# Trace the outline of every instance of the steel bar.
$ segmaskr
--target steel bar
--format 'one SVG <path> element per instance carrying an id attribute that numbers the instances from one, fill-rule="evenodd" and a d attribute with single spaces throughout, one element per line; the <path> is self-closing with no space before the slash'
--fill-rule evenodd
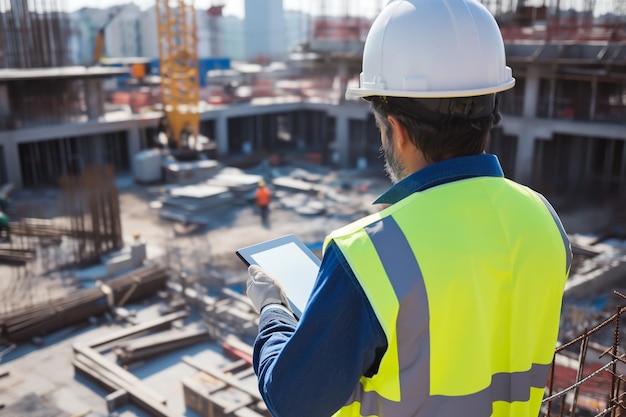
<path id="1" fill-rule="evenodd" d="M 577 371 L 576 380 L 578 384 L 583 377 L 583 373 L 587 352 L 589 342 L 589 338 L 585 337 L 581 344 L 579 356 L 578 360 L 579 362 L 579 367 Z M 572 405 L 570 411 L 570 416 L 575 417 L 576 408 L 580 385 L 576 385 L 576 387 L 574 390 L 574 396 L 572 401 Z M 586 336 L 587 334 L 587 329 L 585 329 L 583 334 Z"/>
<path id="2" fill-rule="evenodd" d="M 148 265 L 144 267 L 111 280 L 101 287 L 84 289 L 60 299 L 49 302 L 40 303 L 31 307 L 0 316 L 0 335 L 8 340 L 15 342 L 23 341 L 38 335 L 53 331 L 81 321 L 90 316 L 102 314 L 118 303 L 123 297 L 125 302 L 140 299 L 153 293 L 165 287 L 168 277 L 166 268 L 154 265 Z M 129 295 L 129 288 L 135 288 Z M 110 299 L 106 296 L 110 291 Z"/>

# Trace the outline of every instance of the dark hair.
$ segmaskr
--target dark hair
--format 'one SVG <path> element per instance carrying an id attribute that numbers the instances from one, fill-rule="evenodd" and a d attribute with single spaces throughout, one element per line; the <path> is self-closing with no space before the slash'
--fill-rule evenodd
<path id="1" fill-rule="evenodd" d="M 394 116 L 405 126 L 412 142 L 424 155 L 425 159 L 429 162 L 437 162 L 449 157 L 479 154 L 485 151 L 489 142 L 491 128 L 494 124 L 494 119 L 491 115 L 469 120 L 458 117 L 449 117 L 440 122 L 429 122 L 418 116 L 407 112 L 392 104 L 382 97 L 374 96 L 366 98 L 371 104 L 371 109 L 378 122 L 384 124 L 386 131 L 390 132 L 391 126 L 386 117 Z"/>

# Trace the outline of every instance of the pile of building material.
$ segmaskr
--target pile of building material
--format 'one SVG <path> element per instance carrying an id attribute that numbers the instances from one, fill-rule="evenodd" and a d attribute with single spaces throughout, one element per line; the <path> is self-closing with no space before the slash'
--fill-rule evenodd
<path id="1" fill-rule="evenodd" d="M 308 193 L 312 194 L 316 194 L 324 190 L 319 185 L 300 179 L 294 178 L 290 176 L 280 177 L 272 179 L 272 185 L 279 189 L 283 189 L 291 191 Z"/>
<path id="2" fill-rule="evenodd" d="M 147 258 L 147 252 L 146 243 L 140 239 L 140 235 L 136 235 L 130 243 L 119 250 L 102 256 L 101 259 L 106 269 L 107 276 L 112 276 L 119 273 L 140 267 L 144 263 Z"/>
<path id="3" fill-rule="evenodd" d="M 581 299 L 587 299 L 605 292 L 607 288 L 619 287 L 626 272 L 626 241 L 614 238 L 600 240 L 594 235 L 574 234 L 569 236 L 574 253 L 574 260 L 577 266 L 572 271 L 565 287 L 565 297 L 570 300 Z"/>
<path id="4" fill-rule="evenodd" d="M 137 361 L 149 359 L 164 353 L 170 352 L 174 350 L 193 345 L 202 341 L 209 342 L 211 338 L 208 330 L 200 328 L 196 329 L 185 329 L 183 330 L 174 328 L 170 330 L 124 342 L 115 346 L 113 350 L 122 364 L 128 364 Z"/>
<path id="5" fill-rule="evenodd" d="M 185 402 L 186 406 L 204 417 L 255 417 L 270 416 L 256 385 L 257 380 L 252 368 L 244 361 L 236 361 L 229 367 L 219 369 L 207 363 L 201 363 L 189 357 L 184 357 L 183 362 L 201 371 L 195 378 L 187 378 L 182 381 Z"/>
<path id="6" fill-rule="evenodd" d="M 177 312 L 154 320 L 125 329 L 88 343 L 79 343 L 74 345 L 74 357 L 73 364 L 76 371 L 89 377 L 112 392 L 106 398 L 108 411 L 112 412 L 117 408 L 130 401 L 147 412 L 152 416 L 161 417 L 174 417 L 174 413 L 168 409 L 166 399 L 155 391 L 147 386 L 136 376 L 106 358 L 100 351 L 115 342 L 136 335 L 162 328 L 178 320 L 185 319 L 187 312 Z"/>
<path id="7" fill-rule="evenodd" d="M 316 196 L 312 196 L 309 194 L 300 192 L 292 194 L 277 192 L 278 204 L 283 208 L 292 210 L 303 215 L 317 215 L 324 214 L 328 208 L 327 204 Z"/>
<path id="8" fill-rule="evenodd" d="M 203 184 L 196 184 L 172 188 L 164 195 L 159 198 L 161 207 L 159 213 L 161 217 L 173 220 L 196 223 L 203 223 L 207 221 L 206 214 L 215 209 L 231 203 L 234 198 L 233 193 L 226 187 Z"/>
<path id="9" fill-rule="evenodd" d="M 14 311 L 0 316 L 0 337 L 12 342 L 21 342 L 75 324 L 92 316 L 103 314 L 115 306 L 121 306 L 129 302 L 141 299 L 158 291 L 165 287 L 168 275 L 165 268 L 157 265 L 148 265 L 92 288 L 82 289 L 61 299 L 36 304 L 29 307 Z"/>
<path id="10" fill-rule="evenodd" d="M 227 361 L 219 365 L 186 355 L 180 357 L 185 370 L 181 379 L 185 407 L 207 417 L 258 417 L 270 415 L 258 391 L 257 380 L 252 367 L 252 346 L 241 339 L 236 333 L 256 325 L 258 317 L 247 299 L 234 291 L 226 289 L 216 297 L 207 295 L 204 290 L 168 282 L 168 306 L 160 311 L 163 316 L 119 330 L 90 341 L 73 344 L 74 358 L 73 363 L 75 370 L 107 389 L 111 393 L 105 397 L 108 411 L 113 412 L 127 403 L 136 405 L 152 416 L 181 416 L 169 400 L 122 366 L 136 362 L 142 363 L 147 360 L 189 346 L 219 340 Z M 200 323 L 189 322 L 187 311 L 173 311 L 192 307 L 204 310 L 203 319 Z M 108 355 L 109 350 L 116 355 L 117 361 Z M 220 323 L 220 331 L 215 332 L 216 323 Z"/>
<path id="11" fill-rule="evenodd" d="M 226 169 L 221 172 L 206 182 L 209 185 L 227 187 L 235 197 L 237 202 L 244 202 L 248 200 L 253 196 L 258 184 L 263 178 L 262 176 L 258 175 L 247 174 L 237 170 L 231 169 Z"/>
<path id="12" fill-rule="evenodd" d="M 35 250 L 26 248 L 27 249 L 8 247 L 4 247 L 0 246 L 0 263 L 11 265 L 24 265 L 35 258 Z"/>
<path id="13" fill-rule="evenodd" d="M 219 169 L 219 164 L 217 161 L 208 159 L 193 161 L 189 161 L 183 162 L 168 158 L 166 158 L 163 164 L 165 175 L 165 179 L 167 183 L 176 184 L 195 184 L 210 179 L 218 173 Z"/>
<path id="14" fill-rule="evenodd" d="M 203 319 L 213 334 L 219 337 L 223 335 L 236 334 L 242 337 L 250 337 L 254 338 L 258 332 L 258 315 L 254 310 L 250 302 L 246 297 L 227 288 L 222 288 L 222 296 L 211 304 L 204 306 L 204 310 Z"/>

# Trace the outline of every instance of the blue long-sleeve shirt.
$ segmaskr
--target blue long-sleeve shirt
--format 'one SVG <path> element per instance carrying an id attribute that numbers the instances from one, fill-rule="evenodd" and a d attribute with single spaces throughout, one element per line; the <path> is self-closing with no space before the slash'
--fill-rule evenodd
<path id="1" fill-rule="evenodd" d="M 307 305 L 299 322 L 285 309 L 277 305 L 269 305 L 261 311 L 258 337 L 254 345 L 254 368 L 259 380 L 259 389 L 273 417 L 285 417 L 330 416 L 344 405 L 362 376 L 370 376 L 376 373 L 381 358 L 387 347 L 386 337 L 370 303 L 340 250 L 331 242 L 325 250 L 318 276 Z M 394 185 L 377 199 L 374 203 L 393 204 L 416 192 L 453 181 L 482 176 L 502 177 L 503 173 L 496 155 L 482 154 L 450 159 L 427 166 Z"/>

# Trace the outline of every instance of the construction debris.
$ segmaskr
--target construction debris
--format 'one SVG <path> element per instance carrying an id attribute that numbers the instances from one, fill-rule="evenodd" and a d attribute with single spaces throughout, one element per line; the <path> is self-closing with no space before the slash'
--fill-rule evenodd
<path id="1" fill-rule="evenodd" d="M 249 367 L 237 373 L 231 371 L 227 373 L 208 364 L 200 363 L 189 357 L 183 357 L 184 362 L 202 372 L 195 378 L 187 378 L 182 381 L 186 406 L 195 411 L 204 417 L 227 417 L 232 416 L 243 417 L 264 416 L 271 417 L 255 384 L 256 378 Z M 235 362 L 238 368 L 241 362 Z"/>
<path id="2" fill-rule="evenodd" d="M 183 312 L 178 312 L 129 329 L 126 329 L 87 344 L 74 344 L 75 357 L 73 363 L 76 370 L 89 376 L 102 386 L 111 390 L 115 395 L 108 398 L 108 404 L 119 404 L 121 399 L 128 395 L 129 400 L 153 416 L 160 417 L 172 417 L 176 414 L 168 409 L 166 399 L 143 384 L 139 378 L 108 360 L 95 349 L 105 347 L 115 341 L 148 331 L 160 328 L 173 322 L 184 318 L 187 314 Z"/>
<path id="3" fill-rule="evenodd" d="M 169 331 L 143 337 L 117 345 L 112 349 L 123 364 L 128 364 L 135 361 L 144 360 L 157 356 L 161 354 L 192 345 L 202 341 L 211 341 L 209 331 L 205 329 L 199 329 L 183 330 L 173 329 Z"/>
<path id="4" fill-rule="evenodd" d="M 217 161 L 208 159 L 185 162 L 181 162 L 174 159 L 165 159 L 164 163 L 165 177 L 166 182 L 172 184 L 196 184 L 207 180 L 216 175 L 219 169 L 219 164 Z"/>
<path id="5" fill-rule="evenodd" d="M 101 256 L 114 250 L 121 249 L 123 244 L 118 192 L 115 182 L 115 172 L 112 166 L 88 166 L 81 177 L 65 176 L 60 178 L 62 192 L 60 198 L 64 211 L 70 219 L 69 224 L 71 235 L 78 243 L 75 247 L 74 254 L 74 262 L 79 265 L 87 265 L 99 262 Z"/>
<path id="6" fill-rule="evenodd" d="M 11 265 L 23 265 L 30 261 L 34 259 L 35 254 L 35 250 L 31 249 L 21 249 L 9 247 L 9 248 L 0 247 L 0 263 L 5 263 Z"/>
<path id="7" fill-rule="evenodd" d="M 166 218 L 183 221 L 198 222 L 202 222 L 202 217 L 208 215 L 210 211 L 228 204 L 232 201 L 233 197 L 232 193 L 226 187 L 222 187 L 210 185 L 188 185 L 171 189 L 168 193 L 161 198 L 161 206 L 160 215 Z"/>
<path id="8" fill-rule="evenodd" d="M 96 287 L 80 290 L 66 297 L 53 301 L 37 304 L 5 314 L 0 316 L 0 336 L 5 339 L 14 342 L 26 341 L 36 336 L 49 333 L 82 321 L 91 316 L 96 316 L 104 313 L 113 307 L 122 305 L 145 297 L 165 287 L 167 276 L 165 268 L 155 265 L 148 265 L 111 280 Z"/>

